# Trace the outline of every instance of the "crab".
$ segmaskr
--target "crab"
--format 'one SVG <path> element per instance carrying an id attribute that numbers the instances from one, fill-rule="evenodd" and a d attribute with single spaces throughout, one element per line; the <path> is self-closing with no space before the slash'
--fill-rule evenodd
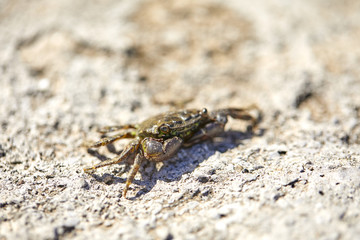
<path id="1" fill-rule="evenodd" d="M 127 160 L 134 159 L 133 165 L 128 175 L 122 196 L 125 198 L 130 185 L 139 169 L 142 162 L 146 160 L 156 162 L 164 161 L 174 156 L 181 147 L 188 147 L 205 140 L 213 138 L 223 132 L 229 116 L 235 119 L 250 121 L 253 128 L 257 123 L 257 119 L 251 115 L 249 111 L 253 109 L 257 109 L 255 105 L 247 108 L 228 108 L 220 109 L 210 112 L 205 108 L 199 110 L 193 109 L 168 112 L 154 116 L 136 125 L 109 126 L 99 129 L 99 133 L 107 134 L 116 131 L 122 131 L 114 135 L 107 136 L 88 146 L 90 148 L 94 148 L 106 145 L 125 138 L 131 138 L 133 139 L 117 157 L 103 161 L 89 168 L 84 168 L 84 172 L 89 172 L 98 168 L 122 162 Z"/>

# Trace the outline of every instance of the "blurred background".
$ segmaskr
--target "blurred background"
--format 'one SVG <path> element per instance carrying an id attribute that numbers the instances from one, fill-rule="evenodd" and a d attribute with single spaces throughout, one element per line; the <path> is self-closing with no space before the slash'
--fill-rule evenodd
<path id="1" fill-rule="evenodd" d="M 203 0 L 134 0 L 71 1 L 67 0 L 0 0 L 0 183 L 1 191 L 0 238 L 56 239 L 60 237 L 103 236 L 159 239 L 219 237 L 215 239 L 258 238 L 302 238 L 302 230 L 306 229 L 311 239 L 320 236 L 326 239 L 351 239 L 359 233 L 359 210 L 355 207 L 360 195 L 353 192 L 359 176 L 358 170 L 343 172 L 337 169 L 358 169 L 359 163 L 360 119 L 360 1 L 354 0 L 254 0 L 250 1 L 230 0 L 217 1 Z M 137 203 L 124 202 L 117 197 L 123 186 L 122 182 L 107 185 L 83 174 L 81 169 L 99 161 L 81 147 L 84 141 L 98 139 L 95 126 L 135 123 L 161 112 L 174 109 L 206 107 L 210 110 L 225 107 L 244 107 L 255 104 L 262 110 L 264 118 L 260 126 L 265 134 L 230 147 L 228 155 L 216 155 L 213 163 L 210 156 L 220 150 L 214 145 L 205 145 L 181 151 L 176 159 L 199 159 L 189 172 L 183 171 L 177 175 L 180 181 L 163 182 L 160 177 L 165 177 L 170 173 L 161 170 L 156 177 L 145 179 L 154 183 L 148 194 L 141 195 Z M 206 184 L 213 190 L 198 199 L 187 192 L 169 205 L 167 201 L 195 180 L 195 186 L 204 186 L 192 172 L 196 167 L 200 170 L 221 161 L 226 166 L 234 166 L 234 172 L 225 167 L 215 170 L 220 178 Z M 247 179 L 238 169 L 252 169 L 262 176 Z M 227 128 L 243 131 L 245 126 L 238 121 L 231 121 Z M 301 189 L 283 190 L 283 186 L 291 186 L 303 180 Z M 337 182 L 347 182 L 341 191 L 334 190 Z M 317 176 L 312 181 L 299 174 L 304 167 L 307 176 Z M 155 210 L 154 199 L 168 210 Z M 312 209 L 317 206 L 319 219 L 312 216 Z M 116 166 L 101 172 L 116 173 Z M 323 202 L 316 198 L 328 190 Z M 350 197 L 348 202 L 338 199 L 338 195 Z M 141 187 L 134 185 L 132 191 L 137 193 Z M 318 178 L 324 172 L 330 179 Z M 198 202 L 207 206 L 208 211 L 204 211 Z M 264 206 L 270 203 L 271 208 L 264 212 Z M 240 186 L 250 182 L 248 190 Z M 301 202 L 297 208 L 289 202 Z M 120 143 L 115 146 L 121 149 L 125 144 Z M 280 221 L 267 217 L 276 215 Z M 106 149 L 99 149 L 100 153 L 108 153 Z M 276 201 L 286 196 L 285 202 Z"/>
<path id="2" fill-rule="evenodd" d="M 86 1 L 63 1 L 1 1 L 1 54 L 3 85 L 15 85 L 15 91 L 33 92 L 27 98 L 32 109 L 59 101 L 65 101 L 74 108 L 84 108 L 101 117 L 98 121 L 118 121 L 121 116 L 140 109 L 147 115 L 155 111 L 153 107 L 161 111 L 170 107 L 197 107 L 242 106 L 254 103 L 267 109 L 286 111 L 296 108 L 306 108 L 318 121 L 342 113 L 343 106 L 354 101 L 349 96 L 359 99 L 349 86 L 359 86 L 357 67 L 360 50 L 356 47 L 359 36 L 358 12 L 359 4 L 355 1 L 295 1 L 290 4 L 285 1 L 254 1 L 250 3 L 243 1 L 164 1 L 160 0 L 138 1 L 95 1 L 90 4 Z M 12 101 L 11 97 L 3 95 L 3 100 Z M 16 77 L 10 77 L 12 71 L 16 71 Z M 54 110 L 61 110 L 53 104 Z M 110 109 L 113 113 L 104 115 Z"/>

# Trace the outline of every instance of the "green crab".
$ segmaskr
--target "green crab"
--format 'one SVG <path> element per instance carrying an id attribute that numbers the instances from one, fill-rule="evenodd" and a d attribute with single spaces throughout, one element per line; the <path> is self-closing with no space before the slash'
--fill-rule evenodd
<path id="1" fill-rule="evenodd" d="M 230 108 L 220 109 L 210 112 L 205 108 L 199 110 L 193 109 L 167 112 L 150 118 L 136 125 L 110 126 L 101 129 L 98 131 L 105 134 L 111 132 L 124 130 L 117 134 L 103 138 L 88 147 L 91 148 L 103 146 L 125 138 L 133 138 L 129 145 L 122 151 L 120 155 L 112 159 L 104 161 L 89 168 L 84 168 L 85 172 L 109 165 L 118 163 L 128 159 L 135 159 L 132 167 L 129 173 L 123 193 L 125 199 L 129 187 L 138 171 L 141 164 L 144 160 L 157 162 L 172 158 L 182 146 L 187 147 L 197 143 L 216 136 L 223 132 L 229 116 L 235 119 L 250 120 L 253 127 L 257 124 L 256 118 L 249 114 L 249 110 L 256 108 L 256 106 L 245 108 Z"/>

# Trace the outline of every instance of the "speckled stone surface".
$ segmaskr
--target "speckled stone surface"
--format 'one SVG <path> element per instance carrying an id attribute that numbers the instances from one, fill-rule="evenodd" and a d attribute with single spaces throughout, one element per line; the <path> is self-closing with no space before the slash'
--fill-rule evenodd
<path id="1" fill-rule="evenodd" d="M 0 6 L 0 239 L 265 239 L 357 239 L 360 234 L 360 69 L 360 1 L 299 0 L 207 1 L 174 0 L 122 1 L 109 0 L 103 1 L 23 1 L 1 0 Z M 108 148 L 102 147 L 94 153 L 83 147 L 84 143 L 98 139 L 97 126 L 133 123 L 170 109 L 206 107 L 210 110 L 223 107 L 245 107 L 254 103 L 263 111 L 263 120 L 253 134 L 247 134 L 245 122 L 231 120 L 220 138 L 180 150 L 176 156 L 163 163 L 144 163 L 129 190 L 127 200 L 121 197 L 129 167 L 125 163 L 99 169 L 92 175 L 85 174 L 82 169 L 116 155 L 128 142 L 120 141 Z"/>

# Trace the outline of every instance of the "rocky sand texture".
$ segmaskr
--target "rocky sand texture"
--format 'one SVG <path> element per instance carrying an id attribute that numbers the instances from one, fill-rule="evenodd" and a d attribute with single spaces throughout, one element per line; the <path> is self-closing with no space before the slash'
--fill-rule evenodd
<path id="1" fill-rule="evenodd" d="M 0 239 L 278 239 L 357 239 L 360 235 L 360 67 L 360 1 L 313 0 L 193 1 L 158 0 L 138 1 L 91 1 L 49 0 L 31 1 L 1 0 L 0 6 Z M 132 123 L 169 109 L 206 107 L 210 110 L 227 106 L 244 107 L 255 103 L 263 112 L 263 120 L 253 134 L 246 132 L 246 123 L 232 120 L 227 125 L 228 132 L 217 139 L 180 150 L 176 156 L 163 163 L 144 163 L 129 190 L 127 199 L 120 197 L 129 167 L 125 163 L 99 169 L 92 175 L 85 174 L 82 169 L 114 156 L 128 143 L 124 140 L 91 152 L 83 147 L 84 143 L 98 139 L 97 126 Z"/>

